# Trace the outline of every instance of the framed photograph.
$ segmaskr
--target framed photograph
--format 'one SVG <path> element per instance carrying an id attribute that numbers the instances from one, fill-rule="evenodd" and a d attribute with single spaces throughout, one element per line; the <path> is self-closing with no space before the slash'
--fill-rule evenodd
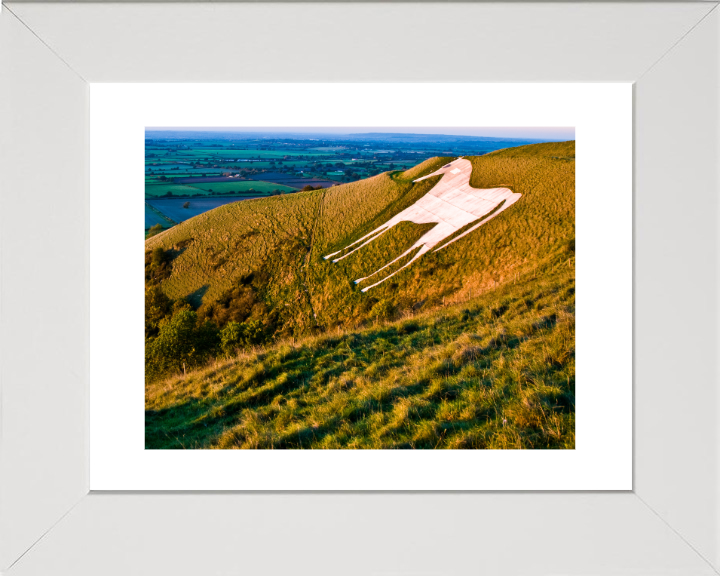
<path id="1" fill-rule="evenodd" d="M 718 19 L 715 3 L 513 5 L 509 4 L 19 4 L 3 5 L 0 32 L 4 93 L 2 113 L 2 478 L 0 564 L 8 574 L 107 573 L 106 558 L 123 556 L 109 573 L 238 573 L 335 572 L 359 544 L 375 551 L 341 571 L 355 573 L 517 573 L 714 574 L 720 565 L 717 501 L 716 259 L 718 96 Z M 551 551 L 561 529 L 568 553 Z M 433 42 L 416 32 L 433 21 Z M 300 25 L 317 41 L 292 37 Z M 332 550 L 317 552 L 319 536 Z M 519 541 L 528 554 L 511 554 Z"/>
<path id="2" fill-rule="evenodd" d="M 91 434 L 91 489 L 299 489 L 310 490 L 631 489 L 631 210 L 619 216 L 615 203 L 599 201 L 608 189 L 631 194 L 631 85 L 374 84 L 102 85 L 91 87 Z M 576 226 L 578 251 L 594 266 L 577 265 L 580 298 L 575 339 Z M 452 92 L 456 111 L 433 109 L 433 104 Z M 611 360 L 602 351 L 606 340 L 615 339 L 619 349 Z M 120 347 L 128 358 L 104 375 Z M 615 413 L 612 434 L 604 424 L 607 411 Z M 124 227 L 139 232 L 119 243 Z M 606 234 L 606 221 L 614 220 L 614 235 Z M 135 168 L 118 175 L 118 162 Z M 575 386 L 576 357 L 582 385 Z"/>

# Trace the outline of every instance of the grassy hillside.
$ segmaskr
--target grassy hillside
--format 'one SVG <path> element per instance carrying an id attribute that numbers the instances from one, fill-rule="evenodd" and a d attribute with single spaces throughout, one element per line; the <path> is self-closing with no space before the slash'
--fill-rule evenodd
<path id="1" fill-rule="evenodd" d="M 397 311 L 432 307 L 442 302 L 461 301 L 564 254 L 574 239 L 574 142 L 523 146 L 469 159 L 473 162 L 472 186 L 478 187 L 507 186 L 524 196 L 509 210 L 471 234 L 437 253 L 426 254 L 420 261 L 364 295 L 352 281 L 366 275 L 400 254 L 428 228 L 410 223 L 395 228 L 376 241 L 335 265 L 322 257 L 341 248 L 370 231 L 424 195 L 437 181 L 436 177 L 413 185 L 412 180 L 442 166 L 449 158 L 432 159 L 406 172 L 384 173 L 372 178 L 328 189 L 236 203 L 205 213 L 146 241 L 146 251 L 160 247 L 173 257 L 169 276 L 161 281 L 162 290 L 172 299 L 186 298 L 195 306 L 203 304 L 201 315 L 216 317 L 215 309 L 240 287 L 253 295 L 247 318 L 261 318 L 274 338 L 305 335 L 337 327 L 358 327 L 371 318 L 368 313 L 378 301 L 388 301 Z"/>
<path id="2" fill-rule="evenodd" d="M 464 303 L 356 331 L 341 331 L 249 351 L 194 372 L 150 383 L 146 389 L 146 448 L 574 448 L 574 283 L 572 267 L 566 262 L 544 270 L 536 279 L 531 275 Z"/>
<path id="3" fill-rule="evenodd" d="M 252 291 L 254 304 L 247 318 L 259 318 L 268 324 L 268 331 L 279 337 L 291 335 L 301 336 L 337 324 L 337 315 L 350 307 L 348 322 L 362 318 L 369 299 L 356 290 L 352 280 L 369 271 L 373 265 L 419 238 L 427 227 L 409 224 L 394 230 L 360 258 L 347 258 L 340 267 L 324 260 L 322 256 L 341 247 L 351 239 L 366 233 L 425 194 L 433 187 L 436 177 L 413 185 L 412 178 L 400 173 L 384 173 L 372 178 L 327 189 L 231 204 L 205 213 L 148 240 L 145 247 L 148 252 L 161 247 L 173 256 L 171 274 L 161 282 L 162 289 L 171 299 L 185 298 L 195 306 L 203 304 L 202 314 L 217 316 L 213 310 L 241 285 Z M 448 159 L 440 158 L 424 162 L 420 169 L 425 175 L 440 167 Z"/>
<path id="4" fill-rule="evenodd" d="M 229 204 L 191 219 L 146 240 L 146 363 L 165 357 L 183 358 L 148 372 L 146 403 L 146 447 L 378 447 L 565 448 L 574 446 L 574 282 L 575 142 L 526 145 L 468 159 L 474 164 L 470 185 L 481 188 L 506 186 L 523 195 L 517 203 L 475 231 L 436 253 L 430 252 L 391 279 L 363 294 L 354 282 L 401 254 L 433 225 L 400 224 L 364 248 L 335 264 L 323 257 L 357 240 L 426 194 L 440 177 L 413 184 L 414 179 L 431 173 L 452 159 L 435 157 L 405 172 L 392 172 L 333 188 Z"/>

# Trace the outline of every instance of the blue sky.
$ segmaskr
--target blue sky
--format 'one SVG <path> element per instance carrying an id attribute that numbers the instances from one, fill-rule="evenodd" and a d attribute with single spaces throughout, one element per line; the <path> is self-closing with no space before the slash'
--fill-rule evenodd
<path id="1" fill-rule="evenodd" d="M 257 127 L 245 128 L 191 127 L 177 128 L 148 128 L 148 130 L 165 130 L 233 132 L 266 132 L 342 134 L 379 132 L 392 133 L 436 134 L 474 136 L 560 140 L 573 140 L 575 136 L 575 127 Z"/>

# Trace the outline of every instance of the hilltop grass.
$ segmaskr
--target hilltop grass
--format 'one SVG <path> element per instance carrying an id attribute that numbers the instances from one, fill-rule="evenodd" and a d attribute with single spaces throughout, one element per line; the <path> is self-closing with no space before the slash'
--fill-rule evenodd
<path id="1" fill-rule="evenodd" d="M 574 397 L 575 375 L 574 346 L 574 273 L 572 263 L 562 258 L 545 263 L 536 276 L 532 273 L 456 305 L 386 323 L 376 323 L 355 331 L 340 330 L 243 352 L 228 360 L 219 360 L 198 371 L 149 383 L 146 388 L 146 448 L 487 448 L 491 449 L 574 448 Z"/>

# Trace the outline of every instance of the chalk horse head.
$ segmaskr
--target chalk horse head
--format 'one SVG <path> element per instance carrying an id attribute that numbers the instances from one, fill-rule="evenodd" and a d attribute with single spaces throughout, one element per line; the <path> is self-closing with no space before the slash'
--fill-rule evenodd
<path id="1" fill-rule="evenodd" d="M 447 164 L 438 170 L 413 182 L 417 182 L 442 174 L 440 181 L 426 194 L 413 204 L 371 232 L 340 250 L 324 257 L 327 260 L 349 249 L 345 254 L 332 260 L 338 262 L 372 242 L 400 222 L 407 221 L 419 224 L 435 223 L 434 227 L 417 240 L 409 249 L 368 276 L 355 280 L 356 284 L 371 278 L 408 255 L 415 252 L 408 262 L 381 280 L 361 289 L 365 292 L 385 281 L 416 261 L 429 251 L 439 251 L 480 227 L 516 202 L 522 195 L 507 188 L 478 189 L 471 187 L 469 182 L 472 170 L 471 162 L 461 157 Z M 475 223 L 458 235 L 457 232 L 471 223 Z"/>

